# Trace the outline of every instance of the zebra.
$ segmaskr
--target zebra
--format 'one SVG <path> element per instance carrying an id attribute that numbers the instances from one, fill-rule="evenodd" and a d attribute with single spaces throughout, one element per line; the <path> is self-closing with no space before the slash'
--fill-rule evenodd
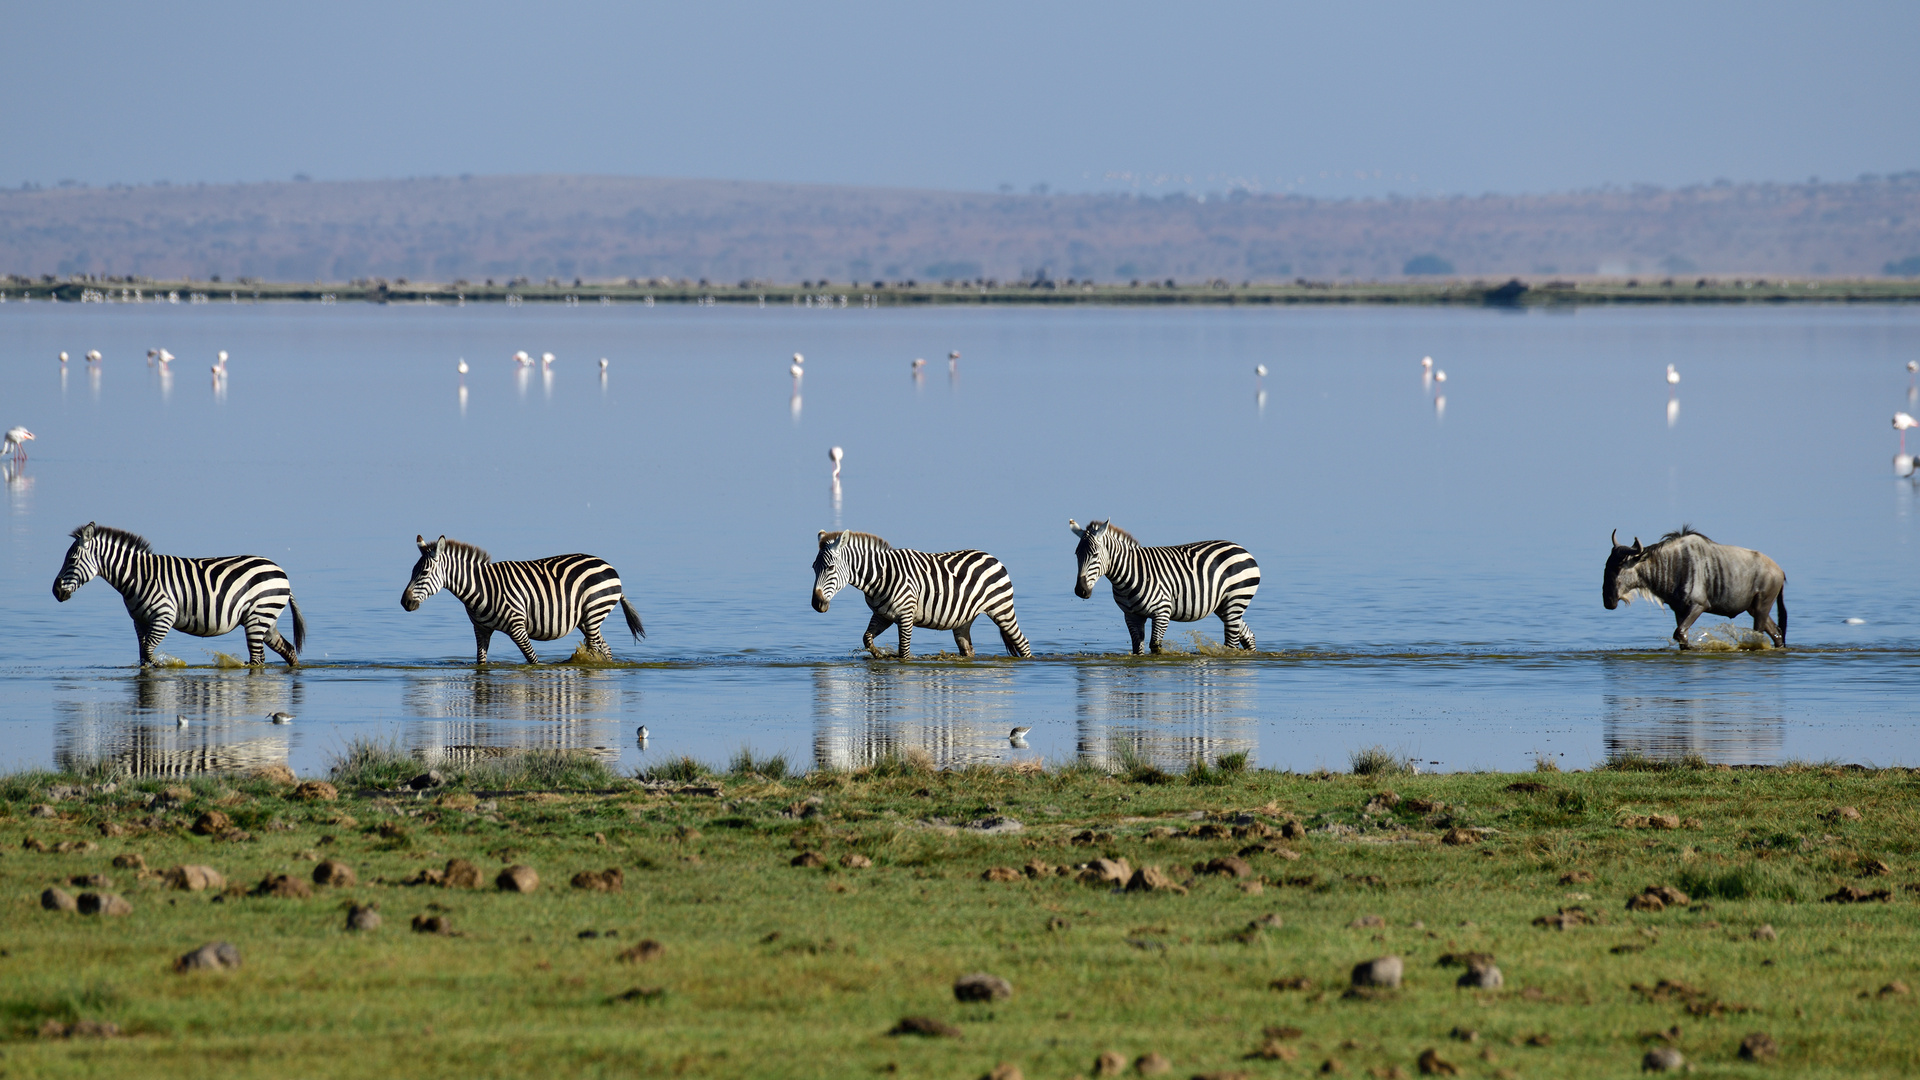
<path id="1" fill-rule="evenodd" d="M 52 587 L 55 599 L 63 603 L 95 576 L 103 576 L 122 596 L 137 633 L 141 667 L 154 666 L 158 644 L 174 629 L 203 638 L 226 634 L 237 626 L 244 627 L 250 666 L 264 664 L 264 647 L 271 647 L 291 668 L 298 665 L 298 652 L 304 648 L 305 624 L 284 569 L 259 556 L 188 558 L 153 554 L 147 539 L 127 531 L 89 523 L 71 532 L 73 542 Z M 275 629 L 281 611 L 291 608 L 294 641 L 290 645 Z"/>
<path id="2" fill-rule="evenodd" d="M 420 556 L 400 602 L 409 613 L 444 587 L 463 602 L 473 626 L 477 645 L 476 663 L 486 664 L 492 635 L 497 631 L 508 634 L 531 665 L 540 663 L 531 642 L 555 640 L 577 628 L 585 634 L 584 648 L 594 655 L 611 659 L 611 649 L 599 629 L 616 605 L 623 609 L 627 625 L 636 641 L 646 635 L 639 614 L 624 594 L 617 571 L 608 562 L 588 554 L 569 554 L 535 560 L 494 563 L 486 550 L 442 536 L 433 543 L 416 536 Z"/>
<path id="3" fill-rule="evenodd" d="M 1243 617 L 1261 581 L 1257 563 L 1244 547 L 1225 541 L 1206 541 L 1166 547 L 1142 547 L 1130 534 L 1106 521 L 1091 522 L 1084 529 L 1070 519 L 1070 529 L 1080 540 L 1077 550 L 1078 570 L 1075 593 L 1086 600 L 1103 574 L 1110 580 L 1113 598 L 1125 617 L 1135 655 L 1141 654 L 1146 622 L 1152 619 L 1151 652 L 1161 654 L 1169 621 L 1197 621 L 1212 613 L 1223 621 L 1226 646 L 1253 650 L 1255 638 Z"/>
<path id="4" fill-rule="evenodd" d="M 843 586 L 860 589 L 873 612 L 862 644 L 876 657 L 885 655 L 874 646 L 875 636 L 898 624 L 898 658 L 909 658 L 914 626 L 952 631 L 961 656 L 974 657 L 971 624 L 983 613 L 996 623 L 1009 654 L 1025 658 L 1033 656 L 1031 646 L 1018 627 L 1010 577 L 1004 566 L 989 553 L 973 550 L 932 553 L 893 548 L 877 535 L 851 531 L 821 531 L 813 567 L 816 577 L 811 604 L 817 612 L 827 612 L 832 598 Z"/>

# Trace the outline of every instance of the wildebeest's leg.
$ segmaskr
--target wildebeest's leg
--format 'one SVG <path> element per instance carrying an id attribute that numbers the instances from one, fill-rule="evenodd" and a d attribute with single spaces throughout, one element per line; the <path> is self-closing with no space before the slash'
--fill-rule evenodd
<path id="1" fill-rule="evenodd" d="M 873 656 L 878 657 L 883 655 L 876 647 L 874 643 L 878 634 L 882 633 L 893 624 L 893 620 L 881 615 L 876 612 L 870 619 L 869 625 L 863 637 L 863 645 Z"/>
<path id="2" fill-rule="evenodd" d="M 523 621 L 517 620 L 508 624 L 506 631 L 510 637 L 521 650 L 528 664 L 538 664 L 539 660 L 533 647 L 532 641 Z"/>
<path id="3" fill-rule="evenodd" d="M 1683 650 L 1691 648 L 1687 634 L 1691 626 L 1698 617 L 1706 611 L 1704 605 L 1690 603 L 1685 609 L 1675 607 L 1676 621 L 1676 629 L 1673 634 L 1673 638 Z"/>
<path id="4" fill-rule="evenodd" d="M 1169 612 L 1162 610 L 1154 613 L 1151 646 L 1152 653 L 1159 654 L 1164 651 L 1164 640 L 1169 624 Z"/>
<path id="5" fill-rule="evenodd" d="M 1142 655 L 1145 636 L 1145 617 L 1130 611 L 1123 611 L 1131 641 L 1131 652 L 1135 655 Z"/>
<path id="6" fill-rule="evenodd" d="M 491 638 L 494 632 L 492 628 L 476 622 L 473 626 L 477 645 L 476 664 L 487 664 Z"/>
<path id="7" fill-rule="evenodd" d="M 956 646 L 961 656 L 971 658 L 976 654 L 971 637 L 972 624 L 970 622 L 953 630 Z"/>
<path id="8" fill-rule="evenodd" d="M 1776 647 L 1785 647 L 1784 634 L 1769 616 L 1769 608 L 1773 605 L 1775 597 L 1762 596 L 1748 613 L 1752 614 L 1754 631 L 1767 634 Z"/>

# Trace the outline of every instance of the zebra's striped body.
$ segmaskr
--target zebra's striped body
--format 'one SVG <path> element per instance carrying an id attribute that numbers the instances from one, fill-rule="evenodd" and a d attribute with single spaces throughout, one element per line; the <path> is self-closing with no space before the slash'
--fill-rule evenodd
<path id="1" fill-rule="evenodd" d="M 931 553 L 893 548 L 880 538 L 867 533 L 822 531 L 813 568 L 817 576 L 812 601 L 815 611 L 826 612 L 833 596 L 844 586 L 860 589 L 873 613 L 863 639 L 865 647 L 876 656 L 875 637 L 897 623 L 899 630 L 898 657 L 909 657 L 914 627 L 952 631 L 961 656 L 973 657 L 972 624 L 983 613 L 996 623 L 1010 655 L 1030 657 L 1033 651 L 1017 624 L 1010 576 L 997 558 L 978 550 Z"/>
<path id="2" fill-rule="evenodd" d="M 1161 653 L 1169 621 L 1195 621 L 1214 614 L 1222 620 L 1226 646 L 1253 650 L 1255 639 L 1243 616 L 1261 582 L 1256 560 L 1241 546 L 1225 541 L 1206 541 L 1166 547 L 1142 547 L 1131 535 L 1103 520 L 1090 523 L 1084 530 L 1070 520 L 1070 529 L 1079 537 L 1076 594 L 1088 599 L 1103 573 L 1110 581 L 1114 600 L 1124 614 L 1135 655 L 1141 654 L 1147 621 L 1152 621 L 1151 651 Z"/>
<path id="3" fill-rule="evenodd" d="M 304 644 L 305 625 L 284 570 L 272 562 L 257 556 L 186 558 L 153 554 L 147 541 L 135 534 L 90 523 L 72 532 L 73 542 L 52 588 L 56 600 L 63 602 L 94 576 L 101 576 L 121 594 L 137 631 L 141 666 L 154 665 L 157 646 L 174 629 L 196 636 L 213 637 L 244 627 L 250 664 L 260 665 L 269 646 L 293 667 Z M 281 610 L 292 609 L 294 640 L 290 645 L 275 629 Z"/>
<path id="4" fill-rule="evenodd" d="M 585 554 L 564 555 L 535 560 L 494 563 L 483 549 L 442 537 L 432 543 L 416 537 L 421 554 L 401 601 L 404 610 L 415 611 L 423 600 L 444 588 L 463 602 L 475 630 L 478 664 L 487 662 L 492 633 L 505 632 L 522 651 L 528 663 L 539 663 L 531 642 L 554 640 L 579 628 L 587 651 L 611 659 L 611 649 L 599 630 L 616 605 L 623 609 L 629 630 L 636 640 L 646 635 L 638 613 L 624 595 L 617 571 L 604 560 Z"/>

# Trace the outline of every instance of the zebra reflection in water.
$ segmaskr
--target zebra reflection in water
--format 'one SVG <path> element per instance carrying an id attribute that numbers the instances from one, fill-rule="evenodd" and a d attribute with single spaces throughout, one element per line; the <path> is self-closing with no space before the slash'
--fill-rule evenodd
<path id="1" fill-rule="evenodd" d="M 131 692 L 126 703 L 84 701 L 56 703 L 55 760 L 60 767 L 78 770 L 96 763 L 111 764 L 117 772 L 131 776 L 181 777 L 239 771 L 287 763 L 291 736 L 287 729 L 266 724 L 259 718 L 275 708 L 300 709 L 304 691 L 299 681 L 265 680 L 245 672 L 165 672 L 143 672 L 129 681 Z M 175 719 L 181 715 L 191 720 L 183 729 Z"/>
<path id="2" fill-rule="evenodd" d="M 638 708 L 639 690 L 624 689 L 613 673 L 560 667 L 526 671 L 486 671 L 410 676 L 404 694 L 407 712 L 416 719 L 408 724 L 404 740 L 412 755 L 430 763 L 455 763 L 535 750 L 579 751 L 610 761 L 618 757 L 620 723 L 610 718 Z"/>
<path id="3" fill-rule="evenodd" d="M 1012 710 L 1017 687 L 1015 672 L 1002 668 L 913 667 L 822 664 L 814 669 L 814 767 L 825 769 L 851 769 L 921 751 L 939 768 L 1008 762 L 1012 757 L 1006 732 L 1014 723 L 1031 724 L 1034 718 Z"/>
<path id="4" fill-rule="evenodd" d="M 1196 761 L 1214 762 L 1225 753 L 1257 753 L 1256 684 L 1251 675 L 1230 666 L 1201 663 L 1176 667 L 1104 665 L 1085 665 L 1076 669 L 1076 750 L 1079 760 L 1114 770 L 1131 758 L 1180 772 Z"/>

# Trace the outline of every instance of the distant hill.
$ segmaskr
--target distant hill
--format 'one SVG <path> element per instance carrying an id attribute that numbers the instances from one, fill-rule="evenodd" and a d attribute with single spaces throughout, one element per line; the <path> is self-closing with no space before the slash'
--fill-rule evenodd
<path id="1" fill-rule="evenodd" d="M 1769 274 L 1812 276 L 1920 275 L 1920 171 L 1847 183 L 1720 184 L 1673 189 L 1643 187 L 1545 195 L 1332 201 L 1237 192 L 1221 198 L 996 194 L 673 179 L 555 176 L 0 190 L 0 272 L 345 281 L 370 276 L 420 279 L 677 277 L 717 280 L 1024 279 L 1043 272 L 1057 279 L 1386 279 L 1421 273 L 1464 276 Z"/>

